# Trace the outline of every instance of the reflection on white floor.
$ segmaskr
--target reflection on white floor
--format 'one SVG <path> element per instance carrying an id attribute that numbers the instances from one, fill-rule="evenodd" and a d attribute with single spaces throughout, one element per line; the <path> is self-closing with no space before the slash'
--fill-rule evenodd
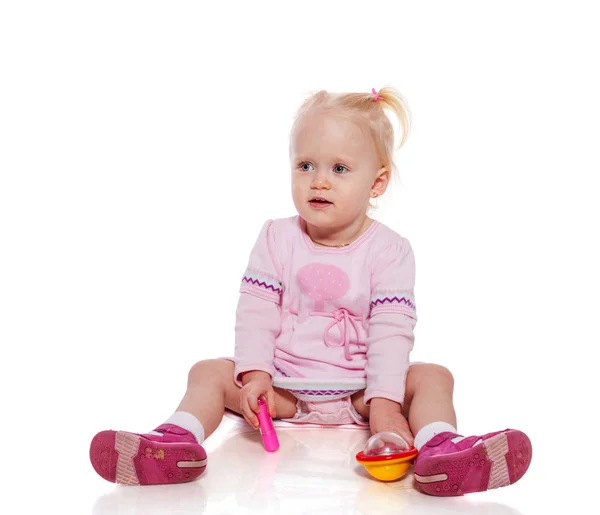
<path id="1" fill-rule="evenodd" d="M 278 424 L 277 429 L 281 448 L 276 453 L 268 453 L 263 449 L 259 433 L 252 430 L 240 417 L 227 416 L 217 431 L 204 443 L 209 457 L 207 470 L 197 481 L 187 484 L 146 487 L 117 486 L 98 498 L 93 507 L 93 515 L 147 515 L 170 514 L 174 515 L 279 513 L 368 514 L 402 513 L 421 514 L 524 515 L 509 506 L 483 500 L 479 496 L 451 498 L 435 498 L 420 493 L 413 483 L 412 469 L 404 478 L 392 483 L 382 483 L 371 478 L 355 460 L 356 453 L 362 450 L 369 435 L 368 430 L 356 428 L 352 429 L 300 427 Z"/>

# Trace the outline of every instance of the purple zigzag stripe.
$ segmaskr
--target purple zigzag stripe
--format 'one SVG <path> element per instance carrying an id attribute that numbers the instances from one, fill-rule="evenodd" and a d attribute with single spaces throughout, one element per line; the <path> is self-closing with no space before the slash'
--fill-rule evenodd
<path id="1" fill-rule="evenodd" d="M 415 309 L 415 305 L 409 300 L 404 297 L 400 298 L 399 298 L 395 296 L 391 298 L 387 297 L 383 299 L 378 299 L 376 300 L 371 302 L 371 308 L 377 305 L 378 304 L 383 304 L 387 302 L 391 303 L 394 301 L 401 303 L 403 302 L 413 309 Z"/>
<path id="2" fill-rule="evenodd" d="M 259 282 L 258 280 L 250 278 L 244 276 L 242 280 L 242 282 L 252 283 L 253 284 L 257 286 L 260 286 L 266 289 L 270 289 L 274 292 L 282 293 L 280 288 L 276 288 L 271 285 L 269 285 L 264 282 Z"/>
<path id="3" fill-rule="evenodd" d="M 297 390 L 289 389 L 288 391 L 304 395 L 324 396 L 331 395 L 336 395 L 343 394 L 356 391 L 357 390 Z"/>

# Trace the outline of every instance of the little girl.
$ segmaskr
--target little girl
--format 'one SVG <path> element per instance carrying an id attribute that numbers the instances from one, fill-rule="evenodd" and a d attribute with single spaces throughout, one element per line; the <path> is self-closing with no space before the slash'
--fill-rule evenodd
<path id="1" fill-rule="evenodd" d="M 90 451 L 92 465 L 101 477 L 116 483 L 143 485 L 184 482 L 195 479 L 206 469 L 206 453 L 200 444 L 218 427 L 226 408 L 240 414 L 256 429 L 259 397 L 266 398 L 271 416 L 290 422 L 330 425 L 353 424 L 370 427 L 372 433 L 392 430 L 420 451 L 414 463 L 414 476 L 423 493 L 442 496 L 457 495 L 509 485 L 521 478 L 529 466 L 532 450 L 530 440 L 523 432 L 511 429 L 468 438 L 457 433 L 451 373 L 441 365 L 409 362 L 417 317 L 414 296 L 415 262 L 410 242 L 383 224 L 366 216 L 371 200 L 384 195 L 393 171 L 394 131 L 385 109 L 398 117 L 403 133 L 398 149 L 404 144 L 410 128 L 409 112 L 403 97 L 391 87 L 378 92 L 337 94 L 321 91 L 309 97 L 299 110 L 292 129 L 289 148 L 292 174 L 292 195 L 299 216 L 266 221 L 253 248 L 242 280 L 237 314 L 234 358 L 201 361 L 190 369 L 187 392 L 173 416 L 149 433 L 102 431 L 93 438 Z"/>

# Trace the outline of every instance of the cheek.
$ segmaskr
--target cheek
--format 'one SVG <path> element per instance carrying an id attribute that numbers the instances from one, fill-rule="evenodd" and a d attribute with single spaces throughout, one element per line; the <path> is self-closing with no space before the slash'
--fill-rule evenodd
<path id="1" fill-rule="evenodd" d="M 291 182 L 293 191 L 300 190 L 309 186 L 310 182 L 308 175 L 301 175 L 293 172 Z"/>
<path id="2" fill-rule="evenodd" d="M 303 191 L 305 190 L 302 184 L 302 181 L 295 178 L 292 178 L 292 194 L 294 198 L 297 198 L 301 196 Z"/>
<path id="3" fill-rule="evenodd" d="M 359 203 L 369 198 L 370 188 L 370 183 L 361 180 L 354 183 L 348 188 L 348 197 L 354 200 L 354 202 Z"/>

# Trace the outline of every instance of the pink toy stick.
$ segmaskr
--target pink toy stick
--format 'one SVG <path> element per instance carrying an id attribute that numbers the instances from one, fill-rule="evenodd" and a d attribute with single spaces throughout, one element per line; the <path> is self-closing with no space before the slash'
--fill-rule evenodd
<path id="1" fill-rule="evenodd" d="M 270 452 L 276 451 L 279 447 L 279 442 L 270 416 L 268 411 L 268 407 L 265 399 L 262 397 L 258 399 L 259 411 L 257 415 L 259 423 L 259 427 L 265 449 Z"/>

